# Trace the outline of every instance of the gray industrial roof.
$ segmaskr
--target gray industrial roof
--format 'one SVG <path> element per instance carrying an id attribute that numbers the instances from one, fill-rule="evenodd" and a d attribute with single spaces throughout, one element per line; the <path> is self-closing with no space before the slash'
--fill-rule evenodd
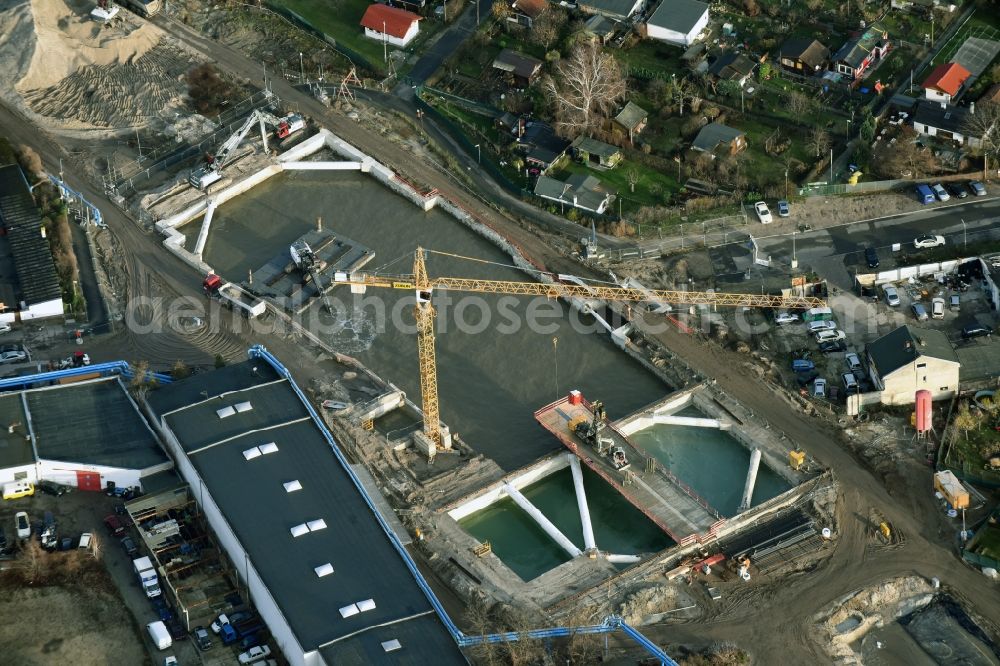
<path id="1" fill-rule="evenodd" d="M 922 355 L 958 363 L 958 357 L 947 337 L 942 331 L 908 326 L 902 326 L 868 344 L 868 352 L 880 376 L 884 377 L 894 371 L 909 364 Z"/>
<path id="2" fill-rule="evenodd" d="M 0 395 L 0 469 L 24 465 L 29 465 L 35 462 L 34 454 L 30 440 L 27 436 L 27 420 L 24 414 L 21 396 L 19 393 Z M 12 434 L 8 432 L 9 427 L 17 423 Z"/>
<path id="3" fill-rule="evenodd" d="M 5 239 L 10 248 L 20 293 L 19 298 L 30 305 L 61 298 L 61 290 L 48 242 L 41 232 L 41 218 L 28 185 L 19 166 L 12 164 L 0 168 L 0 220 L 5 230 Z"/>
<path id="4" fill-rule="evenodd" d="M 663 0 L 647 21 L 647 24 L 685 34 L 691 31 L 709 8 L 709 4 L 695 0 Z"/>
<path id="5" fill-rule="evenodd" d="M 39 458 L 49 460 L 64 461 L 140 470 L 168 462 L 168 458 L 124 388 L 116 377 L 105 380 L 27 391 L 26 396 Z"/>
<path id="6" fill-rule="evenodd" d="M 251 360 L 214 372 L 197 375 L 151 392 L 147 401 L 173 431 L 277 604 L 305 651 L 321 648 L 327 663 L 466 663 L 463 657 L 349 475 L 332 450 L 325 431 L 307 413 L 289 381 L 278 378 L 265 361 Z M 370 598 L 376 608 L 343 619 L 338 609 Z M 252 408 L 219 419 L 216 409 L 248 401 Z M 326 527 L 293 537 L 292 528 L 321 518 Z M 382 652 L 378 639 L 399 639 L 404 648 L 390 653 Z M 248 458 L 245 451 L 273 442 L 277 450 Z M 319 578 L 314 569 L 329 562 L 334 573 Z M 284 484 L 297 480 L 302 488 L 288 493 Z"/>

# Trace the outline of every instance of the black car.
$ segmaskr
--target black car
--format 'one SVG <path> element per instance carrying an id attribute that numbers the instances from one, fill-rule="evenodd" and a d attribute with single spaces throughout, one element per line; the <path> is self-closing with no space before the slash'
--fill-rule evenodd
<path id="1" fill-rule="evenodd" d="M 966 198 L 969 193 L 967 188 L 960 183 L 951 183 L 947 185 L 947 187 L 950 193 L 954 196 L 958 198 Z"/>
<path id="2" fill-rule="evenodd" d="M 173 640 L 176 641 L 187 639 L 188 637 L 186 630 L 178 618 L 170 618 L 165 623 L 170 634 Z"/>
<path id="3" fill-rule="evenodd" d="M 972 324 L 964 327 L 961 334 L 963 339 L 971 339 L 985 336 L 988 337 L 992 335 L 993 330 L 989 327 L 977 324 Z"/>
<path id="4" fill-rule="evenodd" d="M 36 483 L 36 488 L 47 494 L 54 496 L 61 496 L 67 492 L 67 487 L 61 484 L 56 483 L 49 481 L 43 480 Z"/>
<path id="5" fill-rule="evenodd" d="M 135 544 L 132 538 L 128 536 L 121 539 L 121 544 L 126 553 L 130 558 L 136 556 L 138 553 L 138 549 Z"/>
<path id="6" fill-rule="evenodd" d="M 847 346 L 843 340 L 834 340 L 832 341 L 824 342 L 819 344 L 819 351 L 825 354 L 847 351 Z"/>
<path id="7" fill-rule="evenodd" d="M 209 633 L 204 626 L 197 626 L 192 633 L 196 644 L 201 651 L 206 651 L 212 648 L 213 644 Z"/>
<path id="8" fill-rule="evenodd" d="M 865 257 L 869 268 L 878 268 L 880 263 L 877 251 L 875 247 L 870 247 L 865 250 Z"/>

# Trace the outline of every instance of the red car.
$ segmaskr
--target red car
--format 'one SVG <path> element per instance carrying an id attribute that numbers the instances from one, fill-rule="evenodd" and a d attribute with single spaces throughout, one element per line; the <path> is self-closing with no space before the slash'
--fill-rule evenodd
<path id="1" fill-rule="evenodd" d="M 117 515 L 112 514 L 105 517 L 103 521 L 111 535 L 119 537 L 125 534 L 126 529 Z"/>

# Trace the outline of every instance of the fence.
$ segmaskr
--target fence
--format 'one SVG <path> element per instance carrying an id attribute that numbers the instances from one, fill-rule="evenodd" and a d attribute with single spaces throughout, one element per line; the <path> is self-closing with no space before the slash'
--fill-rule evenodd
<path id="1" fill-rule="evenodd" d="M 894 180 L 870 181 L 854 184 L 848 184 L 810 183 L 798 189 L 798 195 L 804 197 L 850 194 L 857 194 L 889 191 L 912 185 L 916 182 L 904 178 Z"/>

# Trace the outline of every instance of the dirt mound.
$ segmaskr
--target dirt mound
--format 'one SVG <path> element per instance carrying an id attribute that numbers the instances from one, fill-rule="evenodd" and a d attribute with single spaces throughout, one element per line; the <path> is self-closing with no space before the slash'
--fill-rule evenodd
<path id="1" fill-rule="evenodd" d="M 16 86 L 19 91 L 51 87 L 78 70 L 93 65 L 110 65 L 130 62 L 146 53 L 160 41 L 163 35 L 159 28 L 148 22 L 134 24 L 125 19 L 113 26 L 104 26 L 92 20 L 88 14 L 94 3 L 60 0 L 30 0 L 30 10 L 34 25 L 34 47 L 29 67 Z"/>

